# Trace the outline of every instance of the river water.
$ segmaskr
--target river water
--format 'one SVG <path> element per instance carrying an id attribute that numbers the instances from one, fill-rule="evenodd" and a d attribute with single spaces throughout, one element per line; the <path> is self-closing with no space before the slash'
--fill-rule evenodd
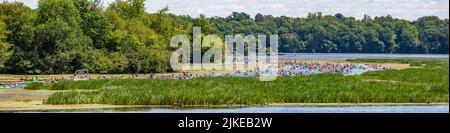
<path id="1" fill-rule="evenodd" d="M 297 59 L 318 60 L 336 60 L 355 59 L 449 59 L 449 54 L 379 54 L 359 53 L 281 53 L 278 55 L 278 59 Z M 268 56 L 237 56 L 236 58 L 240 59 L 245 58 L 253 59 L 256 57 L 260 58 L 264 58 Z M 226 58 L 233 58 L 233 57 L 233 56 L 226 56 Z"/>
<path id="2" fill-rule="evenodd" d="M 114 113 L 449 113 L 449 105 L 447 104 L 445 105 L 409 105 L 375 106 L 310 106 L 260 106 L 238 107 L 228 107 L 203 108 L 181 107 L 153 108 L 147 107 L 141 107 L 135 108 L 131 107 L 123 108 L 89 109 L 55 110 L 42 110 L 20 111 L 13 111 L 19 113 L 40 113 L 44 112 L 51 113 Z"/>

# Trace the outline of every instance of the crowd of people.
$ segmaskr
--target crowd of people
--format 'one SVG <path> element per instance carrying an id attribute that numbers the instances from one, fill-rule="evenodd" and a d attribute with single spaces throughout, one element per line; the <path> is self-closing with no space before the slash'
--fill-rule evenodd
<path id="1" fill-rule="evenodd" d="M 275 73 L 280 77 L 288 76 L 309 75 L 313 74 L 328 73 L 348 75 L 360 74 L 368 71 L 379 70 L 383 70 L 387 67 L 379 64 L 360 64 L 338 63 L 329 63 L 307 62 L 285 62 L 279 64 L 274 67 L 269 66 L 265 68 L 260 68 L 256 67 L 252 69 L 245 71 L 240 70 L 232 72 L 222 72 L 214 73 L 216 72 L 206 73 L 195 73 L 183 72 L 179 74 L 163 75 L 159 75 L 151 74 L 149 78 L 155 79 L 159 78 L 170 79 L 176 79 L 181 80 L 202 77 L 254 77 L 262 75 L 260 74 Z M 146 78 L 145 77 L 140 78 Z"/>
<path id="2" fill-rule="evenodd" d="M 254 77 L 269 73 L 276 74 L 281 77 L 288 76 L 309 75 L 313 74 L 328 73 L 348 75 L 359 74 L 369 71 L 374 70 L 383 70 L 387 68 L 383 65 L 377 64 L 362 64 L 340 63 L 330 63 L 308 62 L 281 62 L 265 68 L 260 68 L 256 67 L 245 71 L 221 72 L 212 72 L 194 73 L 186 72 L 167 74 L 153 74 L 155 73 L 139 75 L 135 74 L 127 76 L 123 75 L 114 75 L 110 76 L 102 75 L 98 75 L 94 76 L 90 75 L 83 75 L 75 74 L 71 76 L 65 77 L 55 78 L 51 78 L 40 80 L 36 77 L 29 78 L 27 77 L 20 77 L 20 83 L 12 82 L 5 84 L 1 84 L 0 87 L 7 88 L 19 88 L 23 87 L 23 83 L 30 82 L 41 82 L 46 84 L 50 84 L 55 83 L 61 81 L 71 80 L 76 81 L 81 80 L 104 79 L 137 79 L 135 78 L 143 79 L 147 78 L 154 79 L 167 79 L 184 80 L 203 77 Z"/>
<path id="3" fill-rule="evenodd" d="M 338 63 L 323 63 L 323 64 L 315 62 L 308 63 L 304 62 L 297 63 L 295 62 L 285 62 L 287 63 L 280 64 L 278 68 L 279 68 L 279 73 L 277 73 L 281 76 L 302 75 L 306 75 L 324 73 L 328 73 L 339 74 L 348 75 L 359 74 L 372 70 L 382 70 L 386 67 L 378 64 L 360 64 Z"/>

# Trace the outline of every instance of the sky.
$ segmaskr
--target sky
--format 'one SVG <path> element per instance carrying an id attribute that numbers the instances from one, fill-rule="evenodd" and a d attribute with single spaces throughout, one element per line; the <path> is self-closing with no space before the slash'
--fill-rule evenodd
<path id="1" fill-rule="evenodd" d="M 365 13 L 373 17 L 390 15 L 397 18 L 410 20 L 414 20 L 420 17 L 432 15 L 442 18 L 449 18 L 449 0 L 146 0 L 146 12 L 153 13 L 166 6 L 170 7 L 168 12 L 179 15 L 189 15 L 193 17 L 198 17 L 200 13 L 206 15 L 207 17 L 216 16 L 226 17 L 232 13 L 230 12 L 245 12 L 253 16 L 259 13 L 266 15 L 280 16 L 284 15 L 294 17 L 306 17 L 309 12 L 321 12 L 327 15 L 333 15 L 337 13 L 341 13 L 345 16 L 350 16 L 361 19 Z M 12 1 L 20 1 L 33 8 L 36 8 L 38 0 L 9 0 Z M 109 3 L 116 0 L 104 0 L 105 6 Z"/>

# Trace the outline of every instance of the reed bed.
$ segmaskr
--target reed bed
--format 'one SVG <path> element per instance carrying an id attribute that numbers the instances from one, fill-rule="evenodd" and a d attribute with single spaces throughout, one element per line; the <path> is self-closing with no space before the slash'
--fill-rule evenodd
<path id="1" fill-rule="evenodd" d="M 31 83 L 24 87 L 24 89 L 29 90 L 38 90 L 45 89 L 46 88 L 44 84 L 39 82 L 33 82 L 35 83 Z"/>
<path id="2" fill-rule="evenodd" d="M 449 96 L 448 61 L 436 60 L 434 61 L 425 61 L 425 66 L 421 68 L 413 68 L 401 70 L 373 71 L 361 75 L 347 76 L 332 74 L 323 74 L 303 76 L 287 77 L 281 77 L 274 81 L 266 82 L 259 81 L 258 78 L 227 77 L 202 78 L 187 80 L 149 79 L 113 79 L 82 81 L 67 81 L 58 83 L 47 87 L 47 89 L 60 90 L 74 90 L 72 91 L 58 92 L 53 94 L 43 102 L 50 104 L 102 104 L 125 105 L 222 105 L 229 104 L 261 105 L 279 103 L 423 103 L 448 102 Z M 94 90 L 92 91 L 76 91 L 78 90 Z"/>

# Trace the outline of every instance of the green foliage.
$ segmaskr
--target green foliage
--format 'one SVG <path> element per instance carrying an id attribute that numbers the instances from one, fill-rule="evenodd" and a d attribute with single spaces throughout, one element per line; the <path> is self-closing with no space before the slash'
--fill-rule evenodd
<path id="1" fill-rule="evenodd" d="M 449 24 L 448 19 L 447 19 L 443 21 L 438 18 L 439 17 L 433 16 L 426 16 L 420 18 L 416 21 L 414 23 L 418 29 L 419 30 L 420 38 L 419 38 L 423 43 L 421 47 L 423 48 L 425 53 L 448 53 L 449 47 L 448 48 L 449 43 L 449 39 L 448 38 L 449 34 L 448 25 Z"/>
<path id="2" fill-rule="evenodd" d="M 37 23 L 43 23 L 57 19 L 65 22 L 70 26 L 73 28 L 77 28 L 79 27 L 79 23 L 81 20 L 80 12 L 79 11 L 75 5 L 73 0 L 40 0 L 38 4 L 39 4 L 39 8 L 37 10 L 38 17 L 37 18 Z"/>
<path id="3" fill-rule="evenodd" d="M 110 80 L 106 80 L 102 79 L 103 80 L 98 80 L 80 81 L 64 81 L 53 84 L 47 87 L 47 89 L 52 90 L 94 90 L 98 88 L 100 88 L 110 82 Z"/>
<path id="4" fill-rule="evenodd" d="M 128 19 L 141 17 L 144 13 L 145 15 L 145 0 L 116 0 L 115 2 L 109 5 L 109 9 L 114 10 L 120 14 L 121 16 L 122 17 Z"/>
<path id="5" fill-rule="evenodd" d="M 250 18 L 248 14 L 236 12 L 225 18 L 215 17 L 210 19 L 218 30 L 220 34 L 230 34 L 230 35 L 242 33 L 247 34 L 256 34 L 260 33 L 268 35 L 275 34 L 279 35 L 280 52 L 315 52 L 326 53 L 330 52 L 357 53 L 448 53 L 448 19 L 443 20 L 433 16 L 426 16 L 412 22 L 399 19 L 395 19 L 390 16 L 385 16 L 372 18 L 366 14 L 360 21 L 352 17 L 347 17 L 339 13 L 333 16 L 329 15 L 322 15 L 322 13 L 311 13 L 305 18 L 296 18 L 283 16 L 279 17 L 275 17 L 268 15 L 257 14 L 254 19 Z"/>
<path id="6" fill-rule="evenodd" d="M 72 73 L 79 69 L 88 69 L 92 72 L 99 73 L 116 73 L 161 72 L 170 70 L 168 58 L 169 59 L 170 50 L 168 47 L 170 38 L 176 34 L 187 34 L 192 28 L 191 22 L 181 19 L 177 16 L 167 14 L 167 8 L 163 9 L 159 12 L 154 14 L 149 14 L 145 13 L 144 0 L 118 0 L 111 4 L 105 11 L 100 5 L 102 1 L 96 0 L 40 0 L 38 8 L 34 11 L 19 2 L 15 2 L 11 3 L 7 2 L 2 3 L 0 7 L 0 18 L 6 25 L 2 24 L 0 28 L 5 29 L 1 33 L 2 41 L 0 49 L 2 53 L 0 62 L 6 61 L 6 70 L 11 73 L 38 74 Z M 12 56 L 6 56 L 11 48 L 7 43 L 13 43 Z M 172 23 L 176 18 L 179 23 Z"/>
<path id="7" fill-rule="evenodd" d="M 4 67 L 3 62 L 4 64 L 5 60 L 9 58 L 11 51 L 10 53 L 10 49 L 11 45 L 6 42 L 6 38 L 8 33 L 10 32 L 6 30 L 6 24 L 0 21 L 0 68 Z"/>
<path id="8" fill-rule="evenodd" d="M 18 2 L 13 2 L 9 3 L 7 2 L 3 2 L 1 3 L 0 4 L 0 69 L 1 69 L 5 66 L 4 63 L 8 60 L 10 59 L 12 52 L 12 46 L 19 42 L 17 38 L 21 35 L 17 33 L 22 27 L 21 26 L 22 24 L 27 22 L 29 18 L 32 18 L 31 14 L 30 16 L 31 9 L 27 7 L 22 3 Z"/>
<path id="9" fill-rule="evenodd" d="M 82 63 L 83 68 L 90 70 L 90 72 L 97 73 L 118 73 L 123 72 L 126 68 L 128 64 L 128 62 L 127 58 L 123 55 L 117 52 L 113 52 L 109 53 L 101 50 L 88 50 L 85 56 L 84 54 L 81 58 L 83 59 L 83 65 Z"/>
<path id="10" fill-rule="evenodd" d="M 83 21 L 81 23 L 81 30 L 82 28 L 84 34 L 90 38 L 92 39 L 95 48 L 100 49 L 106 48 L 106 44 L 108 40 L 108 36 L 112 31 L 112 27 L 110 23 L 108 21 L 105 14 L 104 14 L 100 11 L 93 10 L 82 14 Z"/>
<path id="11" fill-rule="evenodd" d="M 29 90 L 38 90 L 45 89 L 45 85 L 43 83 L 39 82 L 33 82 L 35 83 L 31 83 L 24 87 L 24 89 Z"/>

